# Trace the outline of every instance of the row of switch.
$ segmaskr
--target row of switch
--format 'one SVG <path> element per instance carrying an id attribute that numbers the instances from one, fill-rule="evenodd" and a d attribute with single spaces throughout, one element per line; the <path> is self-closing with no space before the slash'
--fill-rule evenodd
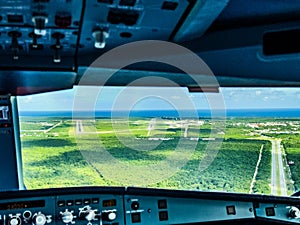
<path id="1" fill-rule="evenodd" d="M 141 220 L 141 212 L 134 212 L 136 213 L 131 213 L 131 222 L 134 223 L 139 223 L 143 222 Z M 167 221 L 169 219 L 168 212 L 169 211 L 165 211 L 166 210 L 162 211 L 159 211 L 158 215 L 159 219 L 159 221 Z"/>
<path id="2" fill-rule="evenodd" d="M 47 22 L 48 24 L 48 18 L 46 14 L 44 13 L 40 13 L 32 17 L 32 22 L 34 26 L 33 29 L 34 34 L 38 35 L 45 36 L 47 32 L 46 27 Z M 58 15 L 55 18 L 57 27 L 61 28 L 65 28 L 71 25 L 71 22 L 72 18 L 70 15 L 66 16 L 62 16 Z M 7 21 L 10 25 L 11 24 L 23 23 L 23 15 L 13 14 L 8 14 L 7 17 Z"/>
<path id="3" fill-rule="evenodd" d="M 160 201 L 159 199 L 157 203 L 158 209 L 167 209 L 167 200 L 165 199 L 161 199 Z M 131 202 L 131 209 L 134 210 L 138 210 L 140 205 L 138 204 L 140 203 L 136 200 L 135 200 Z"/>
<path id="4" fill-rule="evenodd" d="M 44 14 L 45 15 L 40 14 L 42 15 L 34 16 L 32 19 L 32 21 L 35 26 L 35 33 L 38 35 L 42 35 L 46 34 L 45 26 L 48 22 L 48 17 Z M 72 22 L 72 16 L 68 13 L 64 12 L 59 14 L 55 15 L 55 19 L 54 23 L 57 27 L 61 28 L 65 28 L 70 26 Z M 5 21 L 3 16 L 0 16 L 0 22 L 6 22 L 9 24 L 24 24 L 24 20 L 23 15 L 19 14 L 12 14 L 12 13 L 6 15 L 6 21 Z"/>
<path id="5" fill-rule="evenodd" d="M 74 205 L 78 206 L 83 205 L 95 204 L 99 204 L 99 198 L 94 198 L 92 199 L 85 199 L 69 200 L 63 201 L 65 200 L 58 201 L 57 204 L 58 207 L 72 206 Z"/>
<path id="6" fill-rule="evenodd" d="M 11 39 L 11 44 L 10 48 L 13 54 L 13 59 L 15 60 L 19 59 L 19 51 L 23 49 L 22 45 L 20 45 L 18 39 L 23 35 L 18 31 L 11 31 L 7 34 Z M 59 32 L 56 32 L 52 34 L 52 38 L 55 39 L 55 44 L 51 45 L 50 48 L 55 51 L 54 52 L 53 61 L 55 63 L 59 63 L 61 62 L 60 51 L 61 51 L 63 47 L 61 44 L 61 40 L 64 39 L 65 35 L 64 34 Z M 106 40 L 109 36 L 109 35 L 108 31 L 99 29 L 96 29 L 92 34 L 95 40 L 94 45 L 95 48 L 100 49 L 104 48 L 106 44 Z M 33 50 L 42 50 L 44 45 L 38 44 L 38 39 L 42 37 L 42 35 L 31 32 L 29 35 L 30 38 L 32 38 L 32 42 L 29 47 Z"/>
<path id="7" fill-rule="evenodd" d="M 70 210 L 66 209 L 64 211 L 60 211 L 60 217 L 63 223 L 68 224 L 73 224 L 77 223 L 74 221 L 79 220 L 83 220 L 88 221 L 88 224 L 92 224 L 91 220 L 92 221 L 101 221 L 112 222 L 116 220 L 117 218 L 117 209 L 105 210 L 100 211 L 96 208 L 94 208 L 88 205 L 81 208 L 79 208 L 79 212 L 76 216 L 74 210 Z"/>
<path id="8" fill-rule="evenodd" d="M 47 215 L 41 212 L 33 213 L 32 212 L 27 210 L 21 215 L 20 213 L 14 214 L 9 214 L 8 216 L 4 215 L 0 215 L 0 224 L 3 225 L 22 225 L 23 223 L 28 224 L 37 225 L 41 225 L 50 224 L 52 221 L 52 217 L 51 215 Z"/>
<path id="9" fill-rule="evenodd" d="M 19 38 L 23 35 L 18 31 L 10 31 L 8 34 L 9 37 L 11 37 L 11 45 L 10 47 L 12 51 L 13 55 L 13 59 L 15 60 L 19 59 L 19 55 L 18 54 L 21 49 L 22 51 L 22 47 L 23 46 L 19 45 L 18 37 Z M 55 44 L 51 46 L 51 50 L 52 48 L 54 50 L 54 54 L 53 61 L 56 63 L 60 63 L 61 61 L 60 53 L 59 52 L 62 48 L 61 42 L 60 42 L 65 36 L 64 34 L 57 32 L 56 32 L 52 34 L 52 38 L 55 39 Z M 42 45 L 38 44 L 37 40 L 42 36 L 40 35 L 38 35 L 33 32 L 28 35 L 34 40 L 32 40 L 32 44 L 30 45 L 31 49 L 41 49 L 43 48 Z"/>
<path id="10" fill-rule="evenodd" d="M 167 221 L 169 218 L 168 217 L 167 204 L 167 200 L 165 199 L 160 199 L 162 200 L 158 200 L 159 217 L 159 221 Z"/>
<path id="11" fill-rule="evenodd" d="M 167 221 L 169 218 L 167 208 L 167 201 L 166 199 L 162 199 L 157 201 L 157 206 L 159 211 L 158 214 L 159 221 Z M 131 209 L 135 211 L 132 211 L 131 214 L 131 222 L 134 223 L 141 223 L 142 221 L 141 215 L 142 215 L 140 211 L 138 211 L 140 205 L 138 201 L 139 200 L 133 200 L 131 204 Z M 151 209 L 150 211 L 148 210 L 147 212 L 151 212 Z"/>

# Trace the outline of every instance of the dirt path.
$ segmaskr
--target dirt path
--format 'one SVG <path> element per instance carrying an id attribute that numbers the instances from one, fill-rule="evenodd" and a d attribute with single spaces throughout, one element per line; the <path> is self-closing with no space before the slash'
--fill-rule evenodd
<path id="1" fill-rule="evenodd" d="M 258 172 L 259 167 L 262 157 L 262 150 L 263 152 L 264 145 L 262 145 L 260 151 L 256 167 L 252 180 L 250 187 L 249 194 L 253 193 L 253 189 L 256 181 L 256 179 Z"/>
<path id="2" fill-rule="evenodd" d="M 50 132 L 50 131 L 58 126 L 60 126 L 62 123 L 62 121 L 59 122 L 48 129 L 43 132 L 46 133 Z"/>

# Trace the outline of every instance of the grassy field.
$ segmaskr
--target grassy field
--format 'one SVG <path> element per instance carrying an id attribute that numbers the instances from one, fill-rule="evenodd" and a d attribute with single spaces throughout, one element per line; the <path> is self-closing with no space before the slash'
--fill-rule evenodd
<path id="1" fill-rule="evenodd" d="M 262 144 L 263 152 L 253 190 L 254 193 L 270 194 L 271 156 L 270 152 L 271 146 L 268 140 L 255 140 L 254 138 L 260 136 L 259 129 L 249 127 L 253 121 L 245 119 L 235 119 L 227 121 L 225 134 L 214 132 L 215 136 L 211 136 L 213 124 L 208 120 L 197 122 L 191 119 L 183 120 L 166 119 L 156 118 L 150 130 L 149 125 L 152 118 L 131 118 L 129 121 L 121 118 L 113 121 L 107 118 L 97 119 L 94 123 L 93 129 L 83 120 L 84 132 L 76 134 L 76 122 L 68 118 L 21 118 L 21 133 L 24 175 L 25 182 L 28 189 L 88 185 L 127 185 L 198 190 L 212 190 L 248 193 L 255 169 Z M 224 136 L 223 142 L 212 163 L 204 171 L 199 171 L 199 164 L 208 154 L 207 149 L 208 143 L 219 142 L 220 136 Z M 113 179 L 108 175 L 112 165 L 99 157 L 103 148 L 121 163 L 115 165 L 114 170 L 119 172 Z M 164 177 L 164 171 L 159 169 L 159 163 L 173 158 L 173 172 Z M 134 179 L 135 174 L 144 174 L 143 182 Z M 134 142 L 129 146 L 123 142 L 122 137 L 126 141 L 133 137 Z M 137 168 L 129 173 L 123 169 L 124 165 L 130 168 Z M 186 161 L 183 165 L 179 167 L 176 162 Z M 50 128 L 60 122 L 62 123 L 50 130 Z M 97 131 L 94 133 L 84 133 L 89 131 Z M 117 130 L 117 134 L 113 131 L 113 127 Z M 194 148 L 194 151 L 189 151 L 189 148 Z M 49 128 L 50 132 L 43 132 Z"/>

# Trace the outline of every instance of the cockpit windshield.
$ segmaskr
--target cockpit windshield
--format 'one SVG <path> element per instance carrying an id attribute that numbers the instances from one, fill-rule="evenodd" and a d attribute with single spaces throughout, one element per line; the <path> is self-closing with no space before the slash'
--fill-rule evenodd
<path id="1" fill-rule="evenodd" d="M 288 196 L 300 189 L 300 88 L 220 88 L 219 93 L 190 93 L 184 88 L 150 87 L 78 87 L 70 90 L 18 97 L 24 180 L 27 189 L 82 186 L 124 186 L 153 187 L 173 189 L 269 194 L 281 196 Z"/>

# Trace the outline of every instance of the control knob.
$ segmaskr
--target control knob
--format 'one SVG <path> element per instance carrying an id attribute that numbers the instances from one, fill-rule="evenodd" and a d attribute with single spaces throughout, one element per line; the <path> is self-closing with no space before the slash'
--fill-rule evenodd
<path id="1" fill-rule="evenodd" d="M 92 33 L 92 37 L 93 36 L 95 40 L 94 45 L 94 47 L 98 49 L 101 49 L 105 48 L 106 44 L 106 40 L 109 36 L 109 35 L 108 31 L 102 30 L 96 30 Z"/>
<path id="2" fill-rule="evenodd" d="M 32 22 L 34 23 L 34 33 L 37 35 L 42 35 L 42 36 L 46 35 L 46 31 L 45 26 L 48 22 L 48 19 L 46 15 L 37 15 L 32 18 Z"/>
<path id="3" fill-rule="evenodd" d="M 52 220 L 50 215 L 48 216 L 46 216 L 40 212 L 36 213 L 35 213 L 32 218 L 32 224 L 35 225 L 45 225 L 47 223 L 51 223 Z"/>
<path id="4" fill-rule="evenodd" d="M 52 38 L 54 38 L 56 40 L 54 45 L 51 46 L 51 47 L 54 51 L 53 62 L 56 63 L 60 63 L 61 61 L 61 59 L 60 52 L 63 47 L 61 44 L 60 40 L 64 38 L 65 36 L 64 34 L 57 32 L 53 34 L 52 33 Z"/>
<path id="5" fill-rule="evenodd" d="M 18 42 L 18 38 L 22 36 L 22 34 L 20 32 L 16 31 L 10 31 L 7 35 L 11 37 L 11 46 L 10 46 L 13 53 L 13 59 L 15 60 L 19 59 L 19 58 L 18 54 L 20 49 L 21 49 L 21 47 Z"/>
<path id="6" fill-rule="evenodd" d="M 18 214 L 14 215 L 10 214 L 9 217 L 8 221 L 8 225 L 21 225 L 22 223 L 21 217 L 20 219 L 21 214 Z"/>
<path id="7" fill-rule="evenodd" d="M 66 224 L 72 223 L 70 224 L 75 224 L 75 221 L 72 220 L 74 219 L 77 217 L 73 215 L 74 211 L 72 210 L 73 211 L 68 211 L 68 209 L 66 209 L 65 212 L 60 212 L 62 221 Z"/>
<path id="8" fill-rule="evenodd" d="M 98 214 L 97 213 L 98 210 L 97 209 L 93 209 L 89 206 L 86 206 L 82 208 L 79 208 L 79 218 L 84 219 L 85 219 L 90 222 L 90 221 L 97 220 L 99 219 L 100 215 Z"/>
<path id="9" fill-rule="evenodd" d="M 23 212 L 23 219 L 25 223 L 27 223 L 31 222 L 31 219 L 32 215 L 31 211 L 26 210 L 26 211 Z"/>
<path id="10" fill-rule="evenodd" d="M 30 45 L 32 48 L 33 49 L 38 49 L 40 45 L 38 43 L 38 39 L 42 37 L 41 35 L 38 35 L 33 32 L 32 32 L 28 35 L 31 39 L 32 37 L 32 44 Z"/>
<path id="11" fill-rule="evenodd" d="M 103 211 L 102 214 L 102 220 L 108 221 L 109 222 L 114 221 L 117 217 L 116 210 L 109 210 L 107 211 Z"/>
<path id="12" fill-rule="evenodd" d="M 289 215 L 293 218 L 300 218 L 300 211 L 297 207 L 293 206 L 292 206 L 289 211 Z"/>

